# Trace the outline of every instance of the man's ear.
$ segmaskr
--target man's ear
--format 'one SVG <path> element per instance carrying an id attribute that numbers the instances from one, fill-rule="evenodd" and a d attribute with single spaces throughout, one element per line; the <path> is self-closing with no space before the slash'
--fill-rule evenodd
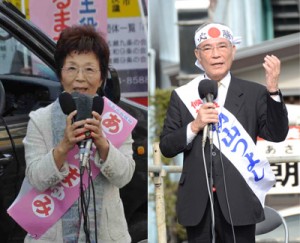
<path id="1" fill-rule="evenodd" d="M 195 48 L 194 53 L 196 57 L 198 60 L 199 62 L 201 60 L 199 51 Z"/>
<path id="2" fill-rule="evenodd" d="M 233 45 L 232 50 L 232 56 L 233 54 L 232 60 L 234 60 L 235 59 L 236 47 L 237 46 Z"/>
<path id="3" fill-rule="evenodd" d="M 195 48 L 194 53 L 199 64 L 202 65 L 201 62 L 201 56 L 200 52 L 196 49 Z"/>

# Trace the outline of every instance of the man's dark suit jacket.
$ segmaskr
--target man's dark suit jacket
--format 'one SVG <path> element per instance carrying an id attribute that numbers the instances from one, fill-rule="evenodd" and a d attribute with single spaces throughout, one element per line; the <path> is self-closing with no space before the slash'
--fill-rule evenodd
<path id="1" fill-rule="evenodd" d="M 183 169 L 179 183 L 177 203 L 177 214 L 179 223 L 185 226 L 196 226 L 201 220 L 208 203 L 208 195 L 203 162 L 202 149 L 202 131 L 200 131 L 191 143 L 187 145 L 187 134 L 186 136 L 187 125 L 194 119 L 175 91 L 173 90 L 162 133 L 160 137 L 160 148 L 163 155 L 167 157 L 173 157 L 182 152 L 184 153 Z M 265 86 L 252 82 L 235 78 L 232 76 L 224 106 L 228 110 L 235 116 L 249 134 L 256 144 L 257 135 L 267 140 L 275 142 L 279 142 L 284 140 L 288 132 L 288 121 L 286 108 L 283 102 L 277 102 L 272 99 L 268 93 Z M 223 158 L 227 191 L 233 224 L 236 226 L 254 224 L 264 220 L 264 216 L 263 209 L 260 202 L 238 171 L 224 155 Z M 228 222 L 230 223 L 228 211 L 226 202 L 222 168 L 221 166 L 219 152 L 217 151 L 216 155 L 212 156 L 213 176 L 213 182 L 216 188 L 216 192 L 222 212 Z M 209 150 L 208 145 L 205 148 L 207 166 L 209 169 Z"/>

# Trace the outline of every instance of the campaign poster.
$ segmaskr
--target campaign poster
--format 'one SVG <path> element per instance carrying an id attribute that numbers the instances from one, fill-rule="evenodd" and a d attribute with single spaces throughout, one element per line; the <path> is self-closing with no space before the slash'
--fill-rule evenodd
<path id="1" fill-rule="evenodd" d="M 142 18 L 143 8 L 138 0 L 71 0 L 30 0 L 29 4 L 30 20 L 41 29 L 55 41 L 58 40 L 60 32 L 68 26 L 76 24 L 85 25 L 87 24 L 92 25 L 99 31 L 103 33 L 111 50 L 110 65 L 117 70 L 119 77 L 122 95 L 124 97 L 136 97 L 147 96 L 148 92 L 147 51 L 147 37 L 145 29 L 145 18 Z"/>

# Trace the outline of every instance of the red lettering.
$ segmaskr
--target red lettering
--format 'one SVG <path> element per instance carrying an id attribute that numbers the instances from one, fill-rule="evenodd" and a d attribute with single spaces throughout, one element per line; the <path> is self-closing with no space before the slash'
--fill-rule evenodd
<path id="1" fill-rule="evenodd" d="M 70 187 L 74 186 L 73 185 L 73 181 L 75 181 L 78 177 L 79 179 L 80 174 L 78 173 L 78 169 L 76 168 L 69 167 L 69 173 L 68 175 L 62 182 L 66 184 Z"/>
<path id="2" fill-rule="evenodd" d="M 36 212 L 39 214 L 45 214 L 43 215 L 48 216 L 49 214 L 50 209 L 51 211 L 51 207 L 46 206 L 50 204 L 51 204 L 51 199 L 45 195 L 43 199 L 44 199 L 44 201 L 40 200 L 37 200 L 33 202 L 33 204 L 36 208 L 37 206 Z"/>
<path id="3" fill-rule="evenodd" d="M 104 127 L 105 126 L 111 133 L 117 133 L 119 130 L 119 124 L 121 121 L 122 120 L 118 119 L 118 116 L 111 113 L 110 115 L 109 113 L 110 119 L 104 119 L 102 123 Z"/>
<path id="4" fill-rule="evenodd" d="M 68 26 L 66 22 L 70 20 L 70 11 L 65 11 L 66 8 L 70 6 L 71 0 L 65 0 L 67 1 L 66 3 L 62 2 L 61 2 L 55 3 L 57 2 L 57 0 L 52 0 L 52 2 L 57 4 L 56 5 L 56 6 L 59 11 L 54 14 L 54 20 L 55 24 L 54 27 L 54 31 L 57 32 L 58 35 L 54 37 L 54 40 L 58 40 L 60 32 L 66 28 Z"/>

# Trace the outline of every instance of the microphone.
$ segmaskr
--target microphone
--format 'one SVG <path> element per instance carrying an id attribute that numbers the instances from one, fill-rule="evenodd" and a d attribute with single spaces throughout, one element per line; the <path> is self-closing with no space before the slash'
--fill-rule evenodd
<path id="1" fill-rule="evenodd" d="M 72 95 L 71 94 L 67 92 L 64 92 L 60 94 L 59 98 L 59 102 L 62 110 L 65 115 L 69 115 L 72 112 L 77 109 L 76 104 L 74 100 Z M 85 143 L 83 140 L 82 142 L 77 144 L 81 152 L 82 151 L 83 148 L 84 150 Z M 77 119 L 74 119 L 73 117 L 73 121 Z M 79 153 L 81 154 L 83 153 Z"/>
<path id="2" fill-rule="evenodd" d="M 94 96 L 92 102 L 92 110 L 95 111 L 101 115 L 103 111 L 104 106 L 104 102 L 102 97 L 98 96 Z M 90 152 L 92 145 L 92 140 L 91 138 L 86 141 L 86 142 L 83 155 L 81 167 L 85 167 L 87 166 L 90 154 Z"/>
<path id="3" fill-rule="evenodd" d="M 96 111 L 97 113 L 101 115 L 103 111 L 104 106 L 104 102 L 102 97 L 98 96 L 94 96 L 93 98 L 92 111 Z"/>
<path id="4" fill-rule="evenodd" d="M 75 101 L 77 112 L 75 119 L 75 121 L 77 121 L 84 120 L 88 118 L 92 118 L 92 105 L 93 101 L 92 96 L 83 94 L 76 91 L 74 92 L 72 92 L 71 95 L 74 101 Z"/>
<path id="5" fill-rule="evenodd" d="M 59 98 L 59 102 L 62 110 L 65 115 L 68 115 L 75 110 L 76 110 L 76 105 L 71 94 L 67 92 L 64 92 L 60 94 Z"/>
<path id="6" fill-rule="evenodd" d="M 96 98 L 97 96 L 94 97 L 76 92 L 74 92 L 71 94 L 67 92 L 62 92 L 59 97 L 59 102 L 61 107 L 64 114 L 68 115 L 75 110 L 77 110 L 77 113 L 72 122 L 77 121 L 84 120 L 88 118 L 92 118 L 92 109 L 102 113 L 104 104 L 102 98 Z M 86 166 L 83 163 L 84 155 L 88 156 L 89 154 L 92 143 L 92 139 L 88 137 L 90 137 L 90 131 L 85 132 L 86 139 L 82 140 L 81 142 L 77 144 L 79 148 L 80 152 L 79 151 L 81 166 Z M 96 102 L 93 102 L 95 98 Z"/>
<path id="7" fill-rule="evenodd" d="M 218 91 L 217 81 L 207 79 L 203 79 L 205 80 L 200 81 L 198 88 L 198 92 L 201 99 L 206 103 L 213 103 L 213 100 L 217 97 Z M 204 146 L 206 141 L 208 129 L 209 131 L 209 136 L 210 144 L 212 144 L 212 124 L 210 123 L 204 127 L 203 132 L 202 145 Z"/>
<path id="8" fill-rule="evenodd" d="M 59 98 L 59 102 L 62 110 L 65 115 L 68 115 L 75 110 L 76 110 L 76 104 L 74 100 L 72 95 L 71 94 L 67 92 L 64 92 L 60 94 Z M 76 144 L 78 145 L 80 152 L 80 161 L 82 161 L 84 152 L 85 145 L 85 141 L 80 141 L 82 142 Z M 74 121 L 76 119 L 73 119 L 73 123 Z"/>
<path id="9" fill-rule="evenodd" d="M 76 91 L 71 93 L 73 99 L 76 105 L 77 113 L 75 119 L 75 121 L 79 121 L 87 119 L 92 117 L 92 97 L 88 95 L 83 94 Z M 79 158 L 81 167 L 86 167 L 87 161 L 84 165 L 84 162 L 83 162 L 85 154 L 89 154 L 92 143 L 92 139 L 90 137 L 90 131 L 86 131 L 85 134 L 85 139 L 78 143 L 79 149 Z"/>

